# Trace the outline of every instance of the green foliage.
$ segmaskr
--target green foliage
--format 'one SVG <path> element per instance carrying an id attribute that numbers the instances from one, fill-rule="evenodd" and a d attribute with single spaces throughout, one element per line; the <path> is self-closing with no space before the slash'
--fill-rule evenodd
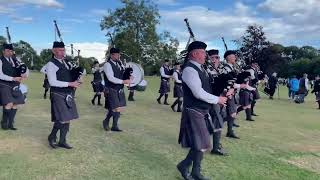
<path id="1" fill-rule="evenodd" d="M 106 30 L 113 33 L 115 45 L 127 54 L 131 56 L 132 60 L 140 64 L 144 67 L 146 75 L 153 75 L 157 72 L 161 64 L 164 59 L 176 60 L 176 54 L 179 43 L 177 39 L 172 37 L 169 32 L 164 32 L 160 34 L 157 33 L 156 28 L 159 23 L 160 16 L 156 5 L 151 0 L 122 0 L 121 2 L 123 6 L 112 11 L 109 11 L 108 15 L 104 16 L 100 26 L 102 30 Z"/>

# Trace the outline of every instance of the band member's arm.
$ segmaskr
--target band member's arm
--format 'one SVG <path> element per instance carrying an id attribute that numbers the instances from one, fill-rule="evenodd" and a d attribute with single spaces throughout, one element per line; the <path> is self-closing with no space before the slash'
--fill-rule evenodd
<path id="1" fill-rule="evenodd" d="M 202 88 L 202 84 L 197 71 L 195 69 L 188 67 L 186 67 L 183 72 L 182 77 L 183 82 L 187 84 L 188 88 L 189 87 L 193 94 L 196 98 L 211 104 L 217 104 L 219 100 L 219 97 L 213 95 L 207 92 Z"/>
<path id="2" fill-rule="evenodd" d="M 13 81 L 14 77 L 9 76 L 4 74 L 2 70 L 2 61 L 0 61 L 0 79 L 6 81 Z"/>
<path id="3" fill-rule="evenodd" d="M 56 65 L 51 62 L 50 61 L 47 65 L 47 75 L 50 86 L 57 87 L 67 87 L 69 86 L 69 82 L 66 82 L 57 80 L 56 73 L 59 69 Z"/>
<path id="4" fill-rule="evenodd" d="M 170 76 L 165 74 L 164 68 L 162 66 L 160 69 L 160 73 L 162 77 L 166 78 L 170 78 Z"/>
<path id="5" fill-rule="evenodd" d="M 114 74 L 111 64 L 108 62 L 104 64 L 104 71 L 106 75 L 108 80 L 115 84 L 123 84 L 123 80 L 121 79 L 117 79 L 119 78 L 114 77 Z"/>
<path id="6" fill-rule="evenodd" d="M 179 80 L 177 72 L 174 72 L 173 75 L 173 77 L 176 83 L 183 83 L 181 82 L 183 81 Z"/>
<path id="7" fill-rule="evenodd" d="M 248 72 L 250 73 L 250 77 L 251 79 L 255 79 L 255 77 L 256 79 L 255 74 L 253 69 L 249 69 Z"/>
<path id="8" fill-rule="evenodd" d="M 47 74 L 47 64 L 45 65 L 41 68 L 40 72 L 44 74 Z"/>

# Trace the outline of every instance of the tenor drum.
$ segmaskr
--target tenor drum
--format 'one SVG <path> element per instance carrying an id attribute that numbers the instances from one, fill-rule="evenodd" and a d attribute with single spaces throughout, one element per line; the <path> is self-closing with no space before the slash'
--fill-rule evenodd
<path id="1" fill-rule="evenodd" d="M 144 77 L 144 71 L 142 67 L 140 65 L 133 62 L 128 62 L 127 64 L 126 62 L 126 67 L 131 67 L 133 71 L 132 72 L 131 77 L 132 75 L 133 79 L 130 85 L 128 86 L 130 87 L 134 87 L 141 83 L 143 81 Z"/>

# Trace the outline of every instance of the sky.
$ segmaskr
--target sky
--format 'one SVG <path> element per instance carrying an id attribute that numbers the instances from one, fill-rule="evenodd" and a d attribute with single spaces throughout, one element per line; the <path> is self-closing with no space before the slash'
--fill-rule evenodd
<path id="1" fill-rule="evenodd" d="M 197 40 L 203 41 L 207 43 L 209 48 L 215 48 L 223 51 L 224 47 L 221 39 L 222 35 L 226 40 L 229 48 L 236 48 L 236 46 L 231 40 L 238 39 L 243 35 L 247 26 L 254 23 L 263 26 L 268 40 L 275 43 L 280 43 L 287 46 L 292 45 L 300 46 L 307 45 L 311 45 L 320 48 L 320 25 L 319 21 L 320 17 L 320 0 L 205 0 L 153 0 L 157 4 L 161 16 L 160 23 L 157 28 L 159 32 L 166 30 L 179 40 L 180 44 L 180 50 L 184 49 L 189 36 L 185 25 L 183 19 L 188 18 Z M 104 15 L 107 15 L 109 9 L 112 11 L 122 6 L 120 0 L 79 0 L 75 1 L 67 0 L 0 0 L 0 35 L 6 36 L 5 27 L 9 27 L 13 43 L 22 40 L 29 42 L 38 52 L 45 48 L 51 48 L 52 43 L 55 39 L 53 20 L 56 20 L 62 33 L 62 38 L 66 44 L 74 44 L 74 47 L 81 50 L 81 55 L 85 57 L 95 57 L 101 61 L 108 46 L 106 31 L 101 31 L 100 23 Z"/>

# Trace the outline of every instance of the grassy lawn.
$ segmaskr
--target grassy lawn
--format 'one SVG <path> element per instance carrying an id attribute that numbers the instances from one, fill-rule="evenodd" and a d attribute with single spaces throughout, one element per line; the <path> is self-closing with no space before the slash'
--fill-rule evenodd
<path id="1" fill-rule="evenodd" d="M 42 99 L 43 90 L 42 85 L 43 75 L 39 73 L 32 73 L 30 78 L 26 83 L 29 88 L 28 101 L 18 112 L 16 119 L 16 126 L 19 130 L 15 132 L 0 130 L 0 180 L 50 180 L 71 179 L 75 180 L 88 179 L 108 179 L 112 180 L 129 179 L 172 180 L 181 178 L 175 166 L 188 153 L 177 144 L 180 120 L 180 113 L 175 113 L 167 106 L 157 104 L 155 99 L 158 95 L 159 78 L 155 77 L 146 78 L 149 84 L 145 92 L 139 92 L 135 94 L 136 103 L 128 102 L 128 106 L 120 119 L 120 127 L 125 131 L 121 133 L 105 132 L 102 128 L 102 122 L 105 112 L 104 107 L 91 106 L 92 91 L 90 82 L 92 77 L 88 76 L 82 88 L 77 91 L 77 102 L 80 118 L 71 124 L 71 130 L 68 137 L 69 143 L 75 147 L 71 150 L 58 149 L 54 151 L 48 147 L 47 136 L 51 129 L 49 100 Z M 309 179 L 320 179 L 320 110 L 317 110 L 313 95 L 308 96 L 305 104 L 296 104 L 287 100 L 287 87 L 282 87 L 280 91 L 281 99 L 269 100 L 265 95 L 257 104 L 256 113 L 260 115 L 255 122 L 244 121 L 244 112 L 239 116 L 237 122 L 242 127 L 235 129 L 241 140 L 226 139 L 224 135 L 221 142 L 231 155 L 227 157 L 221 157 L 205 154 L 202 170 L 206 176 L 221 180 L 229 179 L 240 180 L 288 179 L 293 180 Z M 171 93 L 169 102 L 173 102 Z"/>

